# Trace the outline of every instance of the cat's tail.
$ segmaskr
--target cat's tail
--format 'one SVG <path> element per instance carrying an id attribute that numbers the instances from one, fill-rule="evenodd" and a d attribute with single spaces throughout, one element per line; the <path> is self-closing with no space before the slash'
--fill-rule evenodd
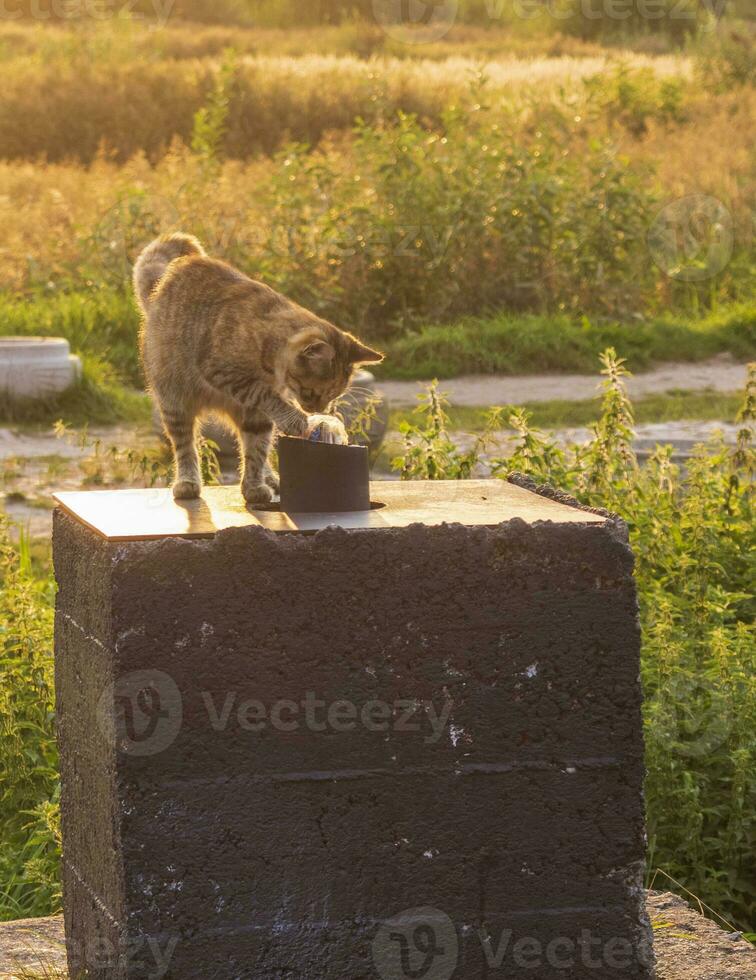
<path id="1" fill-rule="evenodd" d="M 134 266 L 133 281 L 135 293 L 141 309 L 146 312 L 153 292 L 164 275 L 169 264 L 175 259 L 191 255 L 205 255 L 204 250 L 197 239 L 192 236 L 181 233 L 175 233 L 158 238 L 143 249 Z"/>

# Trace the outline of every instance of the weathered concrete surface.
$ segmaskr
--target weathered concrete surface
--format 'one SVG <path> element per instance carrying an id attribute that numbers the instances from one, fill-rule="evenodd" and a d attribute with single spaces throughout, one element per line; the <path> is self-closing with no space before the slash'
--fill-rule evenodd
<path id="1" fill-rule="evenodd" d="M 449 525 L 276 534 L 259 527 L 229 528 L 208 539 L 109 542 L 61 511 L 55 515 L 54 552 L 57 578 L 56 663 L 63 786 L 64 884 L 72 969 L 87 966 L 93 978 L 153 976 L 158 956 L 176 980 L 275 977 L 337 978 L 388 977 L 385 956 L 400 956 L 396 936 L 380 949 L 379 924 L 405 910 L 430 906 L 446 914 L 459 941 L 455 975 L 470 980 L 493 976 L 480 936 L 533 943 L 574 942 L 589 929 L 595 949 L 632 950 L 611 975 L 643 980 L 653 975 L 641 887 L 644 846 L 638 628 L 632 559 L 621 522 L 561 523 L 556 503 L 552 522 L 514 519 L 492 527 Z M 563 967 L 543 962 L 538 980 L 566 977 Z M 579 959 L 569 970 L 571 980 L 598 975 Z M 533 969 L 505 960 L 509 976 L 533 976 Z"/>
<path id="2" fill-rule="evenodd" d="M 691 908 L 680 897 L 667 893 L 648 893 L 646 903 L 647 912 L 655 926 L 653 942 L 657 963 L 657 980 L 751 980 L 756 974 L 756 949 L 737 934 L 729 934 Z M 40 969 L 40 980 L 63 980 L 67 974 L 65 968 L 65 945 L 63 916 L 46 919 L 24 920 L 0 924 L 0 980 L 16 980 L 22 967 L 33 973 Z"/>

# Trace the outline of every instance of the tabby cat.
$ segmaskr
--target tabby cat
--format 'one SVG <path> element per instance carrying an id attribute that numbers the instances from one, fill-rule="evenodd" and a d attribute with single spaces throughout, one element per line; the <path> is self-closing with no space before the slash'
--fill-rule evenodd
<path id="1" fill-rule="evenodd" d="M 352 336 L 222 261 L 208 257 L 196 238 L 178 232 L 155 240 L 143 250 L 134 267 L 134 289 L 143 314 L 141 345 L 145 373 L 175 452 L 176 476 L 172 492 L 177 499 L 198 497 L 201 492 L 201 473 L 197 445 L 197 421 L 208 412 L 225 417 L 238 432 L 242 462 L 242 491 L 246 501 L 261 508 L 269 504 L 278 489 L 278 479 L 268 460 L 275 429 L 292 436 L 307 437 L 348 387 L 356 365 L 380 362 L 384 356 Z"/>

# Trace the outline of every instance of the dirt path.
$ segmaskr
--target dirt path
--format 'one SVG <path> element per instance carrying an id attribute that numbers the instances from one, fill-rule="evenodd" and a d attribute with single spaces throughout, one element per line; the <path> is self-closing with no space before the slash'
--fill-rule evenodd
<path id="1" fill-rule="evenodd" d="M 598 380 L 596 375 L 549 375 L 519 376 L 466 376 L 442 381 L 440 387 L 454 405 L 483 406 L 554 400 L 588 400 L 596 396 Z M 651 371 L 636 375 L 629 379 L 627 385 L 630 396 L 636 398 L 655 393 L 663 393 L 673 390 L 699 390 L 710 389 L 721 392 L 733 392 L 744 388 L 746 365 L 737 362 L 729 355 L 721 355 L 707 361 L 689 364 L 668 364 Z M 406 381 L 380 381 L 379 386 L 394 406 L 414 405 L 418 394 L 428 382 Z"/>

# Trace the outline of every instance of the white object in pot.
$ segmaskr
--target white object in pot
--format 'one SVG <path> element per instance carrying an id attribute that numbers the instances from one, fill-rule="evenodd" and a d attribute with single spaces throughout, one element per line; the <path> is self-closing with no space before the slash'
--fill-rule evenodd
<path id="1" fill-rule="evenodd" d="M 309 440 L 329 444 L 348 445 L 347 431 L 342 420 L 334 416 L 328 415 L 317 414 L 309 416 L 310 430 Z"/>

